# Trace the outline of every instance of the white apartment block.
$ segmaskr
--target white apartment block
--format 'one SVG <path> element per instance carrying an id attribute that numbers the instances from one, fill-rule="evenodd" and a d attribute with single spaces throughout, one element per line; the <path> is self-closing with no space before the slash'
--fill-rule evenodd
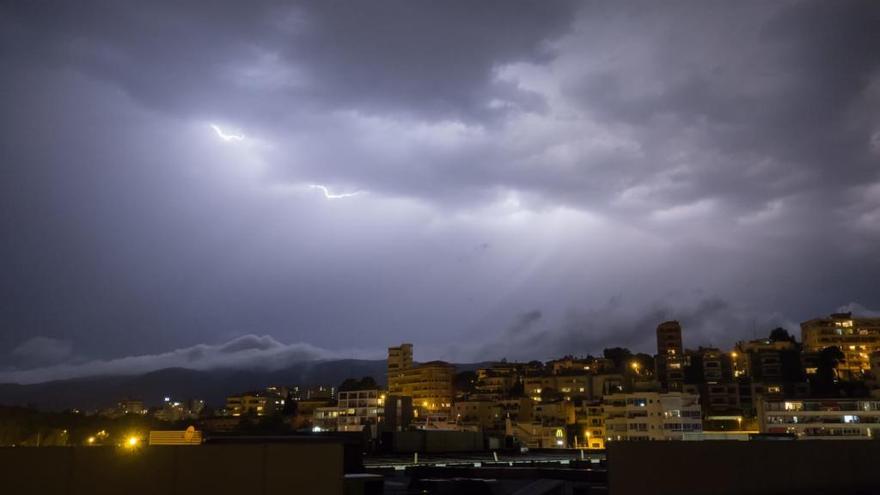
<path id="1" fill-rule="evenodd" d="M 631 393 L 606 395 L 603 399 L 603 407 L 606 441 L 639 440 L 683 440 L 687 434 L 702 433 L 702 414 L 698 395 L 678 392 L 662 393 L 654 392 Z"/>
<path id="2" fill-rule="evenodd" d="M 782 433 L 793 434 L 802 439 L 880 439 L 880 400 L 874 399 L 819 399 L 760 401 L 758 409 L 761 433 Z"/>

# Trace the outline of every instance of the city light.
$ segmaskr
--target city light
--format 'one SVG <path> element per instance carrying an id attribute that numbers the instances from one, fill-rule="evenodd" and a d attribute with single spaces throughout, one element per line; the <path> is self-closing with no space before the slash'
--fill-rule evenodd
<path id="1" fill-rule="evenodd" d="M 129 449 L 133 449 L 137 448 L 140 444 L 140 440 L 138 436 L 130 435 L 126 440 L 124 444 L 125 447 Z"/>

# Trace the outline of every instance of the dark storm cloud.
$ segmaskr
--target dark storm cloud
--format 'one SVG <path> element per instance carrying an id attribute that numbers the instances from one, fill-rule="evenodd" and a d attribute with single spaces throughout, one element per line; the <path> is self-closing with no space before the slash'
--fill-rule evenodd
<path id="1" fill-rule="evenodd" d="M 496 340 L 474 354 L 497 359 L 503 357 L 524 360 L 537 358 L 548 359 L 564 355 L 601 355 L 604 348 L 627 347 L 635 351 L 652 353 L 656 349 L 655 330 L 660 321 L 678 320 L 685 330 L 684 338 L 686 347 L 717 346 L 727 342 L 731 332 L 744 337 L 755 338 L 763 336 L 772 328 L 782 326 L 797 334 L 796 324 L 777 315 L 761 316 L 750 314 L 749 308 L 736 308 L 733 304 L 718 297 L 692 293 L 690 302 L 672 301 L 656 301 L 636 311 L 619 297 L 612 298 L 604 305 L 584 311 L 570 311 L 559 325 L 541 327 L 533 324 L 524 329 L 521 317 Z"/>
<path id="2" fill-rule="evenodd" d="M 528 107 L 540 106 L 540 100 L 514 86 L 491 81 L 492 69 L 498 64 L 515 61 L 542 61 L 553 56 L 548 41 L 565 30 L 572 19 L 574 2 L 490 1 L 477 3 L 462 1 L 417 3 L 401 1 L 370 3 L 331 1 L 304 2 L 220 2 L 207 5 L 197 2 L 147 4 L 140 2 L 95 2 L 90 9 L 66 3 L 23 2 L 7 7 L 11 38 L 7 55 L 32 62 L 31 57 L 47 57 L 52 64 L 68 65 L 120 85 L 136 99 L 165 111 L 210 114 L 225 112 L 265 119 L 297 112 L 295 107 L 358 108 L 371 113 L 397 112 L 446 118 L 490 115 L 489 98 L 499 93 Z M 278 109 L 278 99 L 286 104 Z"/>
<path id="3" fill-rule="evenodd" d="M 415 341 L 418 357 L 471 358 L 470 347 L 530 353 L 593 352 L 617 343 L 647 350 L 658 319 L 677 318 L 686 325 L 687 341 L 726 345 L 768 325 L 811 318 L 850 301 L 876 308 L 880 240 L 880 6 L 875 2 L 317 2 L 17 2 L 0 5 L 0 233 L 0 299 L 0 346 L 46 353 L 27 365 L 23 354 L 0 358 L 7 369 L 63 362 L 52 371 L 61 377 L 73 362 L 110 362 L 119 356 L 174 356 L 195 361 L 242 352 L 272 352 L 278 342 L 306 342 L 321 348 L 378 349 L 397 341 Z M 225 141 L 209 125 L 245 138 Z M 51 342 L 71 343 L 70 356 L 59 351 Z"/>

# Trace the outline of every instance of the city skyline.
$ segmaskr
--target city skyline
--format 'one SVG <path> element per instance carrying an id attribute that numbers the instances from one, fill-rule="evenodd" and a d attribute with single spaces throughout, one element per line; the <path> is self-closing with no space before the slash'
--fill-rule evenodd
<path id="1" fill-rule="evenodd" d="M 333 351 L 302 344 L 284 344 L 269 336 L 245 335 L 217 345 L 202 344 L 188 348 L 176 349 L 161 354 L 130 356 L 117 359 L 89 361 L 18 370 L 0 371 L 0 383 L 27 385 L 80 378 L 145 375 L 157 371 L 177 369 L 208 372 L 238 370 L 282 371 L 292 366 L 321 362 L 331 364 L 348 360 L 384 361 L 389 348 L 385 342 L 380 348 L 351 351 Z M 472 354 L 470 359 L 458 360 L 436 355 L 434 350 L 420 346 L 421 363 L 436 361 L 468 365 L 506 361 L 517 362 L 544 361 L 572 357 L 601 356 L 609 349 L 624 349 L 633 353 L 650 355 L 661 347 L 659 341 L 655 341 L 654 330 L 649 329 L 641 333 L 649 337 L 650 344 L 642 347 L 632 347 L 618 341 L 610 340 L 601 347 L 588 349 L 568 348 L 563 352 L 547 355 L 538 355 L 529 347 L 509 355 Z M 799 324 L 797 330 L 781 327 L 754 330 L 751 336 L 725 344 L 715 344 L 693 340 L 696 336 L 678 320 L 655 321 L 658 328 L 671 324 L 677 338 L 674 342 L 678 348 L 690 350 L 713 349 L 734 349 L 745 342 L 763 340 L 774 331 L 784 330 L 799 342 L 805 327 L 829 317 L 815 315 Z M 832 313 L 830 317 L 845 317 L 851 320 L 868 321 L 880 321 L 880 317 L 870 312 L 854 313 L 847 312 Z M 406 340 L 401 345 L 410 345 L 409 363 L 412 363 L 413 340 Z M 681 336 L 684 327 L 687 339 Z M 811 340 L 809 344 L 814 347 L 818 344 Z"/>
<path id="2" fill-rule="evenodd" d="M 779 326 L 796 333 L 799 322 L 843 309 L 868 316 L 880 312 L 880 120 L 880 46 L 877 2 L 594 2 L 469 2 L 345 4 L 312 1 L 194 4 L 6 2 L 0 8 L 0 250 L 0 376 L 95 368 L 248 362 L 273 356 L 296 360 L 377 355 L 388 342 L 415 342 L 428 357 L 463 362 L 482 356 L 541 359 L 577 349 L 598 351 L 612 344 L 643 350 L 652 348 L 650 331 L 660 320 L 677 319 L 688 329 L 688 344 L 726 346 Z"/>

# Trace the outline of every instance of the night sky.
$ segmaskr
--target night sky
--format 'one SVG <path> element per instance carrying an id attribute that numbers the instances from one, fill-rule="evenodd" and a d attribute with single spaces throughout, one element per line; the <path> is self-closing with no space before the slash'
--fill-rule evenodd
<path id="1" fill-rule="evenodd" d="M 169 366 L 194 367 L 276 365 L 303 359 L 384 356 L 384 347 L 404 341 L 415 343 L 416 360 L 546 359 L 563 354 L 599 353 L 612 344 L 650 352 L 657 322 L 678 318 L 685 327 L 685 344 L 725 346 L 782 325 L 799 335 L 798 322 L 844 308 L 872 315 L 880 300 L 880 1 L 559 2 L 555 1 L 320 2 L 2 2 L 0 14 L 0 381 L 28 382 L 90 374 L 138 372 Z"/>

